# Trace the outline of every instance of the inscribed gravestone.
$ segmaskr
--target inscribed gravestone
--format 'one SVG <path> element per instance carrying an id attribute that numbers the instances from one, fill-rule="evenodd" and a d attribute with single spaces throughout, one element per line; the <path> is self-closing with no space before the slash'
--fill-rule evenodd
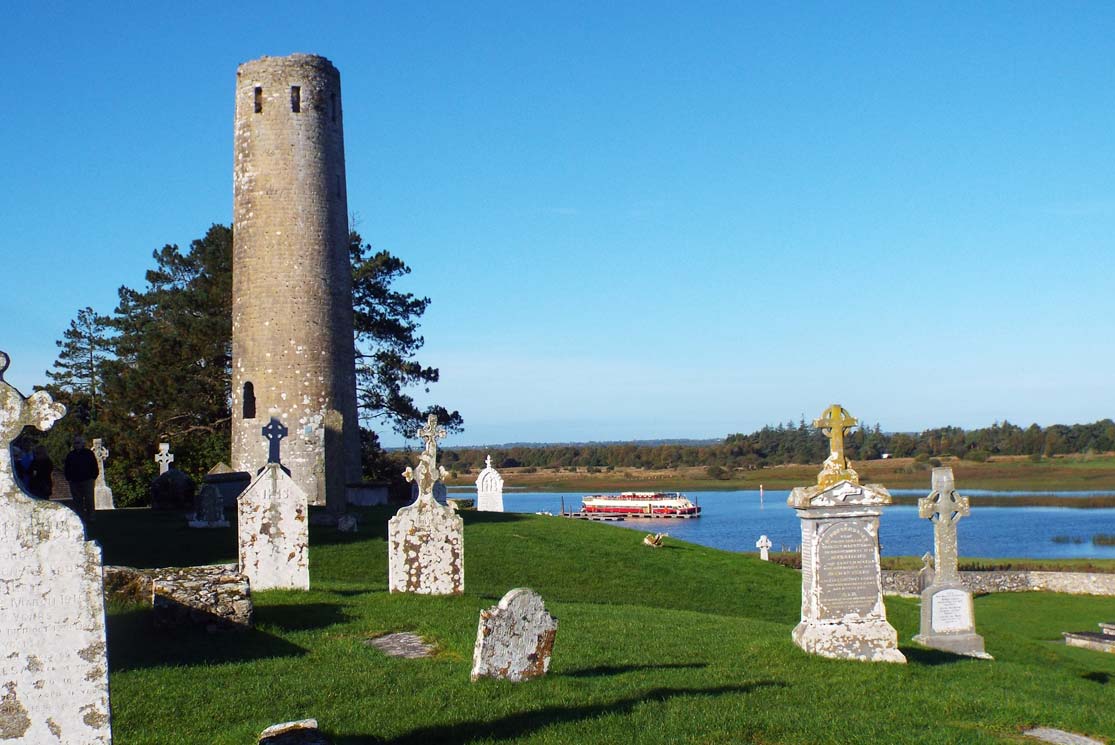
<path id="1" fill-rule="evenodd" d="M 897 633 L 887 621 L 882 592 L 879 558 L 878 529 L 882 506 L 892 502 L 889 493 L 880 485 L 861 485 L 857 474 L 848 464 L 843 451 L 843 433 L 857 423 L 841 406 L 833 405 L 815 423 L 831 439 L 830 455 L 825 461 L 815 486 L 794 488 L 787 501 L 797 512 L 802 528 L 802 600 L 801 621 L 791 634 L 795 643 L 808 652 L 827 657 L 905 663 L 905 658 L 897 648 Z"/>
<path id="2" fill-rule="evenodd" d="M 239 571 L 248 577 L 253 590 L 277 588 L 286 589 L 309 589 L 308 554 L 309 541 L 308 526 L 308 497 L 282 466 L 279 459 L 279 442 L 286 433 L 286 428 L 273 418 L 261 433 L 271 441 L 268 462 L 238 500 Z"/>
<path id="3" fill-rule="evenodd" d="M 105 471 L 105 461 L 109 456 L 110 452 L 104 445 L 102 439 L 96 437 L 93 441 L 92 451 L 97 460 L 98 472 L 94 487 L 94 509 L 98 511 L 114 509 L 114 503 L 113 492 L 106 482 Z"/>
<path id="4" fill-rule="evenodd" d="M 41 391 L 26 399 L 2 379 L 9 357 L 0 351 L 0 741 L 70 745 L 107 745 L 111 740 L 101 557 L 98 545 L 85 539 L 82 523 L 72 511 L 49 501 L 32 499 L 22 493 L 13 480 L 8 444 L 28 423 L 46 431 L 66 410 Z"/>
<path id="5" fill-rule="evenodd" d="M 970 514 L 969 500 L 956 492 L 952 468 L 933 468 L 932 477 L 932 493 L 919 501 L 919 516 L 931 520 L 934 526 L 935 568 L 931 583 L 920 592 L 922 601 L 920 633 L 913 639 L 926 646 L 972 657 L 991 658 L 984 650 L 984 640 L 975 631 L 973 604 L 971 594 L 960 580 L 958 566 L 957 524 L 961 518 Z"/>
<path id="6" fill-rule="evenodd" d="M 198 497 L 199 506 L 193 519 L 188 522 L 189 528 L 222 528 L 229 527 L 229 522 L 225 519 L 224 508 L 224 498 L 219 489 L 214 484 L 203 484 Z"/>
<path id="7" fill-rule="evenodd" d="M 489 454 L 486 458 L 486 467 L 479 474 L 476 482 L 477 490 L 477 511 L 504 512 L 503 497 L 503 488 L 504 482 L 502 476 L 491 466 L 491 457 Z"/>
<path id="8" fill-rule="evenodd" d="M 431 414 L 426 425 L 417 432 L 426 443 L 416 469 L 408 467 L 404 475 L 408 481 L 417 482 L 419 493 L 414 504 L 401 508 L 389 522 L 389 591 L 436 595 L 459 594 L 464 590 L 463 569 L 463 521 L 453 508 L 438 504 L 434 497 L 435 484 L 447 474 L 437 463 L 437 440 L 446 436 L 446 430 L 438 426 L 436 417 Z"/>
<path id="9" fill-rule="evenodd" d="M 517 588 L 508 592 L 498 604 L 481 612 L 475 645 L 471 680 L 488 677 L 519 682 L 541 676 L 548 672 L 557 629 L 557 620 L 547 612 L 541 597 L 528 588 Z"/>

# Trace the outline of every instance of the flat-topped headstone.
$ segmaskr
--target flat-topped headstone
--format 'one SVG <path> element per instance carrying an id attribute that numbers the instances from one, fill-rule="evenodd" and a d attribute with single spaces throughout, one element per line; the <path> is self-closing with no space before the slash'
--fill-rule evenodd
<path id="1" fill-rule="evenodd" d="M 760 549 L 760 559 L 763 561 L 769 561 L 769 550 L 773 545 L 768 536 L 762 534 L 756 543 L 756 547 Z"/>
<path id="2" fill-rule="evenodd" d="M 830 440 L 830 452 L 814 486 L 794 488 L 786 502 L 797 511 L 802 527 L 802 600 L 801 621 L 791 634 L 794 642 L 807 652 L 831 658 L 904 663 L 905 658 L 898 649 L 897 632 L 887 621 L 882 592 L 878 532 L 881 507 L 892 502 L 889 492 L 878 484 L 860 484 L 858 474 L 848 465 L 843 448 L 844 432 L 858 423 L 841 407 L 835 403 L 814 423 Z"/>
<path id="3" fill-rule="evenodd" d="M 220 490 L 213 484 L 203 484 L 198 496 L 198 508 L 192 520 L 188 521 L 188 527 L 193 528 L 203 529 L 214 528 L 226 528 L 230 525 L 225 517 L 224 508 L 225 500 Z"/>
<path id="4" fill-rule="evenodd" d="M 970 514 L 969 500 L 956 492 L 952 469 L 947 467 L 933 468 L 932 477 L 932 491 L 928 496 L 919 500 L 919 517 L 933 521 L 935 552 L 932 582 L 921 591 L 921 615 L 920 632 L 913 639 L 925 646 L 967 656 L 990 659 L 984 648 L 984 640 L 975 631 L 973 603 L 971 593 L 961 581 L 958 568 L 957 524 L 961 518 Z"/>
<path id="5" fill-rule="evenodd" d="M 94 486 L 94 511 L 114 510 L 114 499 L 112 489 L 106 484 L 105 469 L 105 462 L 111 453 L 104 444 L 102 438 L 95 438 L 91 449 L 97 461 L 98 473 Z"/>
<path id="6" fill-rule="evenodd" d="M 170 451 L 170 444 L 162 441 L 158 446 L 158 451 L 154 458 L 159 466 L 160 471 L 160 475 L 168 472 L 171 463 L 174 461 L 174 455 Z"/>
<path id="7" fill-rule="evenodd" d="M 491 455 L 486 455 L 486 466 L 480 473 L 476 481 L 477 491 L 477 501 L 476 505 L 478 511 L 504 512 L 503 497 L 504 480 L 497 470 L 491 466 Z"/>
<path id="8" fill-rule="evenodd" d="M 404 477 L 418 485 L 419 494 L 414 504 L 401 508 L 388 524 L 389 591 L 436 595 L 459 594 L 464 590 L 463 567 L 463 520 L 452 507 L 439 505 L 434 497 L 435 485 L 448 474 L 437 463 L 437 440 L 446 436 L 446 430 L 438 426 L 436 417 L 431 414 L 426 424 L 417 433 L 426 443 L 416 468 L 407 467 Z"/>
<path id="9" fill-rule="evenodd" d="M 481 611 L 474 652 L 471 680 L 487 677 L 518 682 L 542 676 L 548 672 L 557 629 L 557 620 L 546 611 L 542 598 L 529 588 L 517 588 L 508 592 L 497 605 Z"/>
<path id="10" fill-rule="evenodd" d="M 85 539 L 83 524 L 73 511 L 47 500 L 34 499 L 24 494 L 14 482 L 9 444 L 28 424 L 45 431 L 66 411 L 41 390 L 27 399 L 2 379 L 9 357 L 0 351 L 0 651 L 0 741 L 31 744 L 109 745 L 111 738 L 101 555 L 98 545 Z"/>

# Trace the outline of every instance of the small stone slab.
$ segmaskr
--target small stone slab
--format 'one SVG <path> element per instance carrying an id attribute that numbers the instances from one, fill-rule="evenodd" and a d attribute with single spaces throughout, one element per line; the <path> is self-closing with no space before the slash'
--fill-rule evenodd
<path id="1" fill-rule="evenodd" d="M 273 462 L 267 464 L 238 501 L 239 571 L 248 577 L 254 591 L 277 588 L 308 590 L 310 585 L 308 566 L 309 555 L 308 500 L 305 493 L 279 463 Z"/>
<path id="2" fill-rule="evenodd" d="M 1056 745 L 1106 745 L 1103 741 L 1053 728 L 1040 727 L 1024 731 L 1023 735 Z"/>
<path id="3" fill-rule="evenodd" d="M 1104 633 L 1090 632 L 1062 632 L 1066 645 L 1089 649 L 1097 651 L 1115 654 L 1115 636 L 1105 631 Z"/>
<path id="4" fill-rule="evenodd" d="M 517 588 L 508 592 L 497 605 L 481 611 L 471 674 L 472 681 L 487 677 L 518 682 L 543 676 L 548 672 L 557 628 L 557 619 L 548 613 L 540 596 L 529 588 Z"/>
<path id="5" fill-rule="evenodd" d="M 331 741 L 320 732 L 316 719 L 304 719 L 270 726 L 261 733 L 258 741 L 259 745 L 333 745 Z"/>
<path id="6" fill-rule="evenodd" d="M 418 659 L 432 656 L 435 649 L 433 645 L 427 643 L 418 635 L 406 632 L 400 632 L 386 635 L 367 640 L 365 644 L 375 647 L 389 656 L 411 659 Z"/>

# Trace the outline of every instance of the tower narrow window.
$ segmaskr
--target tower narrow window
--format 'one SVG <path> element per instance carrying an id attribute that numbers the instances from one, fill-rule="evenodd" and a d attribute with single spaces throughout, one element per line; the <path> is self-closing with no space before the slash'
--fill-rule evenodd
<path id="1" fill-rule="evenodd" d="M 337 107 L 336 94 L 331 92 L 331 119 L 334 124 L 337 120 Z"/>
<path id="2" fill-rule="evenodd" d="M 255 113 L 262 113 L 263 107 L 263 88 L 257 86 L 254 90 L 254 109 Z"/>
<path id="3" fill-rule="evenodd" d="M 256 402 L 253 383 L 249 382 L 245 382 L 243 386 L 243 419 L 254 419 L 256 416 Z"/>
<path id="4" fill-rule="evenodd" d="M 301 107 L 301 103 L 300 86 L 291 86 L 291 110 L 295 113 L 300 113 Z"/>

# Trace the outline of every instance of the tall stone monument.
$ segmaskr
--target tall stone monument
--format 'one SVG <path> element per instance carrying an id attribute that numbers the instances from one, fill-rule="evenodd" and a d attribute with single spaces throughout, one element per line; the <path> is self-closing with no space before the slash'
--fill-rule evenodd
<path id="1" fill-rule="evenodd" d="M 96 511 L 110 510 L 114 509 L 114 499 L 112 490 L 107 484 L 105 476 L 105 462 L 111 453 L 100 438 L 95 438 L 91 449 L 97 459 L 98 469 L 98 475 L 95 482 L 94 491 L 94 507 Z"/>
<path id="2" fill-rule="evenodd" d="M 486 467 L 479 474 L 476 482 L 477 490 L 477 511 L 486 511 L 503 512 L 503 488 L 504 482 L 502 476 L 491 466 L 491 458 L 489 454 L 486 458 Z"/>
<path id="3" fill-rule="evenodd" d="M 101 557 L 99 546 L 85 539 L 82 521 L 70 510 L 48 500 L 34 499 L 22 493 L 13 478 L 9 444 L 29 424 L 46 431 L 66 410 L 45 392 L 37 392 L 27 399 L 2 379 L 10 359 L 0 351 L 0 742 L 55 743 L 62 745 L 109 745 L 111 738 Z"/>
<path id="4" fill-rule="evenodd" d="M 252 590 L 279 588 L 308 590 L 310 586 L 308 567 L 309 559 L 308 498 L 280 462 L 279 444 L 287 432 L 287 428 L 274 418 L 261 432 L 268 441 L 269 460 L 237 500 L 238 521 L 239 571 L 248 577 Z"/>
<path id="5" fill-rule="evenodd" d="M 920 633 L 913 639 L 925 646 L 963 655 L 987 659 L 992 658 L 984 650 L 984 639 L 975 632 L 974 613 L 971 594 L 961 581 L 958 568 L 957 522 L 970 514 L 969 500 L 956 492 L 952 468 L 940 467 L 932 470 L 932 493 L 918 501 L 919 517 L 931 520 L 934 526 L 935 568 L 931 583 L 921 591 L 921 614 Z"/>
<path id="6" fill-rule="evenodd" d="M 826 657 L 902 663 L 906 661 L 897 646 L 897 632 L 887 621 L 882 592 L 878 535 L 881 507 L 892 502 L 889 492 L 878 484 L 860 485 L 858 475 L 849 465 L 844 453 L 844 434 L 858 423 L 839 404 L 833 404 L 812 424 L 821 429 L 830 440 L 830 454 L 824 463 L 815 486 L 794 488 L 787 501 L 797 512 L 802 527 L 802 600 L 801 621 L 791 634 L 794 642 L 808 652 Z"/>
<path id="7" fill-rule="evenodd" d="M 345 497 L 326 494 L 360 480 L 359 437 L 356 397 L 351 274 L 340 74 L 329 60 L 316 55 L 296 54 L 285 57 L 265 57 L 242 64 L 237 73 L 235 108 L 232 345 L 232 467 L 253 474 L 267 461 L 267 445 L 257 436 L 261 422 L 276 416 L 291 428 L 291 438 L 284 446 L 284 461 L 297 485 L 315 504 L 344 503 Z M 341 437 L 332 437 L 328 412 L 340 413 Z M 335 468 L 341 470 L 341 478 L 328 478 Z"/>
<path id="8" fill-rule="evenodd" d="M 389 591 L 437 595 L 461 594 L 464 588 L 463 569 L 463 520 L 452 507 L 440 505 L 434 498 L 434 485 L 447 475 L 445 469 L 437 464 L 437 440 L 446 437 L 446 430 L 438 425 L 436 416 L 430 414 L 426 425 L 419 429 L 417 435 L 424 440 L 425 446 L 416 468 L 407 468 L 404 474 L 407 480 L 417 482 L 419 493 L 413 505 L 401 508 L 389 522 L 388 540 L 389 558 Z"/>

